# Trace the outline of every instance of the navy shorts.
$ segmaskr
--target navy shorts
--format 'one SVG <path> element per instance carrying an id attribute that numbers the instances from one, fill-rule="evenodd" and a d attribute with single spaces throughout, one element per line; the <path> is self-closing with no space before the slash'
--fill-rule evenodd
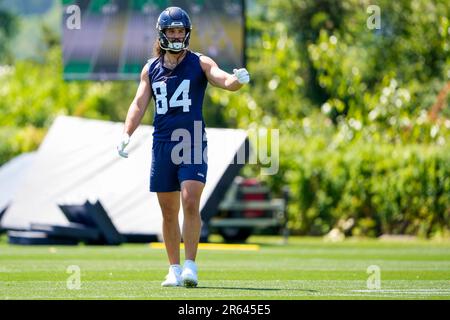
<path id="1" fill-rule="evenodd" d="M 152 152 L 152 158 L 150 180 L 150 192 L 167 192 L 180 191 L 182 181 L 189 180 L 194 180 L 206 183 L 207 171 L 208 167 L 207 162 L 207 142 L 203 142 L 201 146 L 192 144 L 186 145 L 179 142 L 169 142 L 153 141 Z"/>

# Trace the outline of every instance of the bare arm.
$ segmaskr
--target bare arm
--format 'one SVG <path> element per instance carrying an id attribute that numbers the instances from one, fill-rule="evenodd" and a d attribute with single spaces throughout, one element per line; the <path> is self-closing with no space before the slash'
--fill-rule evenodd
<path id="1" fill-rule="evenodd" d="M 127 115 L 125 122 L 124 132 L 130 136 L 132 135 L 139 125 L 147 109 L 149 101 L 151 97 L 151 87 L 148 72 L 149 67 L 147 63 L 142 70 L 140 78 L 140 83 L 137 90 L 135 97 L 130 106 Z"/>
<path id="2" fill-rule="evenodd" d="M 235 75 L 230 74 L 219 68 L 216 62 L 210 58 L 206 56 L 200 56 L 200 62 L 201 66 L 208 80 L 211 85 L 227 90 L 232 91 L 236 91 L 240 89 L 244 84 L 239 83 Z"/>

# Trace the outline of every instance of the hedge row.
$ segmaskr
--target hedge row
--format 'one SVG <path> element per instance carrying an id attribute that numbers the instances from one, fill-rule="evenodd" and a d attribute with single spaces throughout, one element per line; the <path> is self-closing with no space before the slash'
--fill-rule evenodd
<path id="1" fill-rule="evenodd" d="M 301 152 L 287 161 L 286 177 L 293 191 L 290 209 L 290 227 L 295 232 L 303 234 L 322 235 L 337 226 L 346 229 L 346 233 L 353 235 L 378 236 L 382 234 L 405 234 L 426 237 L 448 233 L 450 224 L 450 150 L 449 146 L 427 145 L 385 145 L 356 142 L 339 151 L 327 148 L 300 146 Z"/>

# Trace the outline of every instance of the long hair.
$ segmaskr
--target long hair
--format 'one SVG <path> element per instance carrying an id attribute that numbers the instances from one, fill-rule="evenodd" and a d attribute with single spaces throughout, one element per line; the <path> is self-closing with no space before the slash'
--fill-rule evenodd
<path id="1" fill-rule="evenodd" d="M 153 57 L 156 57 L 161 58 L 165 53 L 167 51 L 161 48 L 159 43 L 159 39 L 156 39 L 153 46 Z"/>

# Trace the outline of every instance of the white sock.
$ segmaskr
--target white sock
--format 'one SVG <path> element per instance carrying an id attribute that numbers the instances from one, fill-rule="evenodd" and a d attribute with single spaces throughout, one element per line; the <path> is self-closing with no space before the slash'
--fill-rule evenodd
<path id="1" fill-rule="evenodd" d="M 181 265 L 179 264 L 172 264 L 171 266 L 170 264 L 170 269 L 180 269 L 181 267 Z"/>
<path id="2" fill-rule="evenodd" d="M 190 266 L 188 267 L 195 269 L 197 268 L 195 262 L 196 261 L 190 260 L 185 260 L 185 261 L 184 265 L 186 266 Z"/>

